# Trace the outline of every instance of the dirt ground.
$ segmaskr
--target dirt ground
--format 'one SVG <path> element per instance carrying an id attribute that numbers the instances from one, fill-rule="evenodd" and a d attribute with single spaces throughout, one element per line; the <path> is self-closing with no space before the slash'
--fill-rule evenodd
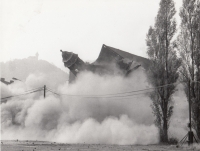
<path id="1" fill-rule="evenodd" d="M 16 140 L 14 141 L 1 141 L 1 151 L 57 151 L 61 150 L 66 151 L 183 151 L 181 150 L 190 151 L 200 151 L 200 145 L 196 145 L 188 147 L 187 145 L 183 145 L 182 147 L 178 147 L 177 149 L 176 145 L 115 145 L 95 144 L 65 144 L 52 142 L 36 141 L 20 141 Z"/>

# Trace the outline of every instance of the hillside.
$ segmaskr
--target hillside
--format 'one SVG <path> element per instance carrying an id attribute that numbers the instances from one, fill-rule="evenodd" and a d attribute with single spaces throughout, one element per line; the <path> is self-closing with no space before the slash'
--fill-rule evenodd
<path id="1" fill-rule="evenodd" d="M 14 77 L 23 81 L 25 81 L 27 77 L 31 74 L 37 75 L 39 74 L 43 74 L 48 81 L 53 83 L 54 86 L 64 83 L 68 80 L 68 74 L 63 71 L 55 66 L 46 61 L 42 60 L 38 60 L 38 57 L 36 56 L 32 56 L 24 59 L 16 59 L 12 61 L 9 61 L 5 63 L 2 62 L 0 63 L 1 67 L 1 77 L 6 79 L 8 81 Z"/>

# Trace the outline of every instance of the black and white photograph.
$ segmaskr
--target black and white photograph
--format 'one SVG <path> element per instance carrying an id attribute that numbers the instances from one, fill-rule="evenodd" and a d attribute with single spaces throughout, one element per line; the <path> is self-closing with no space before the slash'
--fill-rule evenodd
<path id="1" fill-rule="evenodd" d="M 0 129 L 1 151 L 139 151 L 200 151 L 200 0 L 0 0 L 0 95 L 1 99 L 0 106 L 0 118 L 1 124 Z"/>

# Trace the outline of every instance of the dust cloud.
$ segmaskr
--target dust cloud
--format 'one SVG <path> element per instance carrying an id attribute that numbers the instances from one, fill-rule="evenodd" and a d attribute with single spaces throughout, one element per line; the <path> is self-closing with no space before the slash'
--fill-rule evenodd
<path id="1" fill-rule="evenodd" d="M 43 97 L 43 91 L 38 92 L 18 97 L 14 97 L 7 100 L 7 102 L 1 104 L 1 139 L 4 140 L 16 139 L 29 140 L 40 140 L 53 141 L 65 143 L 115 144 L 154 144 L 159 142 L 158 130 L 154 124 L 154 118 L 151 107 L 151 101 L 148 95 L 149 91 L 133 93 L 121 93 L 150 88 L 146 75 L 142 69 L 138 69 L 137 72 L 133 72 L 131 76 L 127 78 L 119 76 L 100 76 L 87 71 L 79 74 L 75 83 L 71 84 L 65 83 L 56 87 L 51 86 L 51 81 L 47 81 L 44 74 L 32 75 L 34 74 L 29 75 L 24 83 L 16 82 L 12 85 L 6 86 L 2 84 L 1 87 L 1 91 L 2 97 L 19 94 L 34 88 L 41 87 L 45 84 L 52 91 L 61 94 L 57 95 L 47 91 L 45 100 Z M 171 124 L 170 130 L 174 136 L 182 137 L 186 131 L 182 121 L 187 121 L 186 114 L 181 114 L 187 110 L 182 102 L 185 96 L 182 96 L 182 89 L 174 96 L 175 109 Z"/>

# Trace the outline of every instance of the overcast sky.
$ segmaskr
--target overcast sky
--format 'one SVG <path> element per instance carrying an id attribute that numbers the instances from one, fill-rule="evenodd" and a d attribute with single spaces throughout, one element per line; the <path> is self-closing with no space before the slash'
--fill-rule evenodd
<path id="1" fill-rule="evenodd" d="M 84 61 L 94 61 L 99 55 L 102 45 L 103 44 L 129 52 L 140 56 L 147 57 L 146 52 L 146 34 L 150 25 L 153 25 L 158 11 L 160 0 L 1 0 L 0 9 L 0 43 L 0 48 L 1 52 L 0 56 L 0 60 L 4 62 L 18 58 L 25 58 L 29 56 L 34 56 L 38 51 L 39 55 L 39 58 L 46 60 L 54 64 L 60 68 L 64 69 L 61 56 L 60 49 L 76 53 Z M 175 0 L 177 12 L 181 6 L 182 0 Z"/>

